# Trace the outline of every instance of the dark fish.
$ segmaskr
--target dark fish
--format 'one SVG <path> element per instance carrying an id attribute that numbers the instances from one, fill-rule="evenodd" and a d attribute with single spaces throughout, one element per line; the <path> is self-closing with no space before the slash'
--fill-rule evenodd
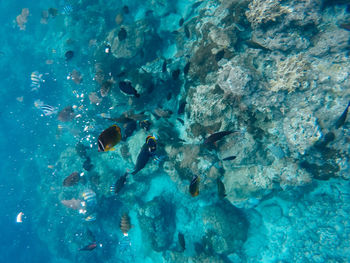
<path id="1" fill-rule="evenodd" d="M 124 5 L 122 9 L 125 14 L 129 14 L 129 7 L 126 5 Z"/>
<path id="2" fill-rule="evenodd" d="M 87 229 L 87 236 L 92 242 L 96 242 L 96 240 L 95 236 L 90 229 Z"/>
<path id="3" fill-rule="evenodd" d="M 100 89 L 100 93 L 102 97 L 108 96 L 107 95 L 113 86 L 114 82 L 113 80 L 107 80 L 103 82 Z"/>
<path id="4" fill-rule="evenodd" d="M 74 110 L 72 106 L 67 106 L 58 113 L 58 120 L 59 120 L 63 122 L 68 122 L 72 120 L 75 116 Z"/>
<path id="5" fill-rule="evenodd" d="M 339 27 L 347 30 L 350 31 L 350 23 L 343 23 L 339 25 Z"/>
<path id="6" fill-rule="evenodd" d="M 186 101 L 182 101 L 179 103 L 178 114 L 180 115 L 184 113 L 186 104 Z"/>
<path id="7" fill-rule="evenodd" d="M 87 157 L 87 149 L 90 148 L 86 146 L 82 143 L 80 142 L 76 144 L 75 148 L 76 152 L 80 158 L 84 158 L 83 159 Z"/>
<path id="8" fill-rule="evenodd" d="M 192 9 L 194 9 L 200 6 L 203 2 L 204 1 L 199 1 L 197 2 L 192 5 Z"/>
<path id="9" fill-rule="evenodd" d="M 270 49 L 265 47 L 259 43 L 251 39 L 252 40 L 248 40 L 244 42 L 246 43 L 248 47 L 255 49 L 261 49 L 267 51 L 271 51 Z"/>
<path id="10" fill-rule="evenodd" d="M 187 25 L 185 25 L 184 28 L 185 36 L 188 38 L 190 38 L 190 33 L 189 29 Z"/>
<path id="11" fill-rule="evenodd" d="M 336 122 L 335 125 L 336 129 L 337 129 L 344 125 L 345 122 L 347 117 L 349 106 L 350 108 L 350 100 L 346 108 L 342 114 Z"/>
<path id="12" fill-rule="evenodd" d="M 204 141 L 204 144 L 212 144 L 219 140 L 220 140 L 225 136 L 235 132 L 236 131 L 221 131 L 223 132 L 218 132 L 211 135 Z"/>
<path id="13" fill-rule="evenodd" d="M 189 191 L 192 197 L 194 197 L 198 196 L 199 192 L 199 186 L 200 178 L 198 176 L 194 176 L 191 182 L 189 187 Z"/>
<path id="14" fill-rule="evenodd" d="M 164 72 L 162 73 L 167 72 L 167 62 L 165 59 L 162 65 L 162 72 Z"/>
<path id="15" fill-rule="evenodd" d="M 182 118 L 177 118 L 178 121 L 183 125 L 184 125 L 184 120 L 180 119 Z"/>
<path id="16" fill-rule="evenodd" d="M 124 235 L 124 236 L 128 236 L 128 232 L 131 228 L 132 226 L 130 220 L 130 218 L 127 213 L 124 213 L 121 218 L 120 227 L 121 230 Z"/>
<path id="17" fill-rule="evenodd" d="M 123 125 L 124 131 L 122 139 L 124 141 L 133 134 L 134 130 L 135 131 L 137 127 L 137 122 L 135 120 L 131 119 L 129 119 L 131 120 Z"/>
<path id="18" fill-rule="evenodd" d="M 87 157 L 83 164 L 83 169 L 87 171 L 91 171 L 93 167 L 93 165 L 92 165 L 90 157 Z"/>
<path id="19" fill-rule="evenodd" d="M 112 126 L 108 128 L 101 133 L 98 138 L 98 151 L 100 152 L 104 152 L 112 150 L 114 150 L 113 148 L 116 144 L 120 142 L 122 136 L 120 127 L 116 125 L 112 125 Z"/>
<path id="20" fill-rule="evenodd" d="M 324 136 L 323 140 L 316 142 L 314 146 L 320 150 L 324 149 L 330 142 L 334 141 L 335 137 L 335 134 L 333 132 L 329 132 Z"/>
<path id="21" fill-rule="evenodd" d="M 137 173 L 145 167 L 149 160 L 151 156 L 149 149 L 147 144 L 145 143 L 142 147 L 140 152 L 137 158 L 136 164 L 134 170 L 131 174 L 135 175 Z"/>
<path id="22" fill-rule="evenodd" d="M 180 73 L 180 69 L 177 69 L 172 72 L 172 76 L 173 80 L 178 80 Z"/>
<path id="23" fill-rule="evenodd" d="M 221 159 L 224 161 L 228 161 L 236 159 L 236 156 L 231 156 Z"/>
<path id="24" fill-rule="evenodd" d="M 118 37 L 119 41 L 122 41 L 126 39 L 127 37 L 127 30 L 126 32 L 125 28 L 122 27 L 118 33 Z"/>
<path id="25" fill-rule="evenodd" d="M 146 141 L 146 142 L 142 147 L 140 152 L 137 158 L 136 164 L 133 172 L 131 173 L 134 175 L 145 167 L 149 160 L 151 156 L 154 156 L 154 153 L 156 150 L 157 143 L 155 137 L 153 136 L 147 136 Z"/>
<path id="26" fill-rule="evenodd" d="M 172 93 L 170 91 L 167 95 L 167 99 L 168 101 L 171 100 L 172 97 Z"/>
<path id="27" fill-rule="evenodd" d="M 49 15 L 53 16 L 51 17 L 56 17 L 58 13 L 58 10 L 55 8 L 49 8 L 48 11 Z"/>
<path id="28" fill-rule="evenodd" d="M 190 64 L 192 63 L 188 62 L 187 62 L 184 68 L 184 75 L 187 75 L 189 71 L 190 67 Z"/>
<path id="29" fill-rule="evenodd" d="M 110 190 L 112 193 L 117 195 L 121 190 L 124 186 L 125 185 L 128 174 L 129 173 L 125 173 L 124 175 L 119 177 L 115 184 L 110 187 Z"/>
<path id="30" fill-rule="evenodd" d="M 218 63 L 222 58 L 223 58 L 225 54 L 225 50 L 224 49 L 222 50 L 217 53 L 216 52 L 215 59 Z"/>
<path id="31" fill-rule="evenodd" d="M 90 251 L 94 250 L 97 246 L 96 242 L 94 242 L 84 247 L 79 249 L 79 251 Z"/>
<path id="32" fill-rule="evenodd" d="M 136 89 L 131 85 L 131 82 L 127 81 L 120 81 L 119 83 L 119 87 L 121 91 L 125 93 L 130 95 L 134 95 L 137 98 L 141 97 L 140 96 L 140 94 L 138 94 Z"/>
<path id="33" fill-rule="evenodd" d="M 226 197 L 226 192 L 225 187 L 222 181 L 218 178 L 217 177 L 217 181 L 218 195 L 220 199 L 222 199 Z"/>
<path id="34" fill-rule="evenodd" d="M 184 18 L 181 18 L 179 21 L 179 26 L 181 27 L 182 26 L 184 22 Z"/>
<path id="35" fill-rule="evenodd" d="M 80 178 L 80 174 L 77 172 L 73 172 L 73 173 L 69 175 L 69 176 L 65 178 L 63 182 L 63 186 L 67 187 L 75 185 L 79 182 Z"/>
<path id="36" fill-rule="evenodd" d="M 181 252 L 182 252 L 184 251 L 186 247 L 185 244 L 185 240 L 184 236 L 180 231 L 178 234 L 178 241 L 182 250 Z"/>
<path id="37" fill-rule="evenodd" d="M 148 131 L 150 129 L 151 123 L 148 119 L 144 120 L 143 120 L 139 122 L 139 126 L 146 131 Z"/>
<path id="38" fill-rule="evenodd" d="M 71 60 L 74 56 L 74 52 L 70 50 L 66 52 L 65 55 L 66 61 L 67 61 Z"/>

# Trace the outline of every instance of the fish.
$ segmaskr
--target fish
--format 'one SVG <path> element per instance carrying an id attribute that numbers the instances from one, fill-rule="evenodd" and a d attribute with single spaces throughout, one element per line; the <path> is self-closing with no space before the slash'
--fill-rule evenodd
<path id="1" fill-rule="evenodd" d="M 344 125 L 345 122 L 347 117 L 349 106 L 350 108 L 350 100 L 346 108 L 342 114 L 336 122 L 335 125 L 336 129 L 337 129 Z"/>
<path id="2" fill-rule="evenodd" d="M 149 160 L 151 155 L 150 155 L 147 144 L 144 144 L 141 149 L 141 150 L 138 155 L 135 167 L 134 166 L 134 171 L 130 174 L 134 175 L 137 173 L 145 167 Z"/>
<path id="3" fill-rule="evenodd" d="M 18 223 L 22 223 L 23 221 L 23 217 L 24 213 L 23 212 L 19 212 L 16 217 L 16 222 Z"/>
<path id="4" fill-rule="evenodd" d="M 126 32 L 125 28 L 122 27 L 118 33 L 118 37 L 119 41 L 122 41 L 126 39 L 127 37 L 127 30 Z"/>
<path id="5" fill-rule="evenodd" d="M 102 97 L 106 97 L 110 91 L 113 86 L 114 82 L 113 80 L 107 80 L 103 82 L 100 89 L 100 93 Z"/>
<path id="6" fill-rule="evenodd" d="M 150 129 L 151 123 L 148 119 L 144 120 L 143 120 L 139 122 L 139 125 L 143 130 L 148 131 Z"/>
<path id="7" fill-rule="evenodd" d="M 184 235 L 180 232 L 178 234 L 178 241 L 182 250 L 181 252 L 183 252 L 185 249 L 186 248 Z"/>
<path id="8" fill-rule="evenodd" d="M 245 44 L 250 48 L 256 49 L 260 49 L 266 51 L 271 51 L 271 49 L 265 47 L 256 41 L 252 39 L 250 40 L 245 41 Z"/>
<path id="9" fill-rule="evenodd" d="M 94 166 L 92 165 L 90 157 L 87 157 L 83 164 L 83 169 L 87 171 L 91 171 Z"/>
<path id="10" fill-rule="evenodd" d="M 209 144 L 213 144 L 217 141 L 221 140 L 223 137 L 235 132 L 237 131 L 222 131 L 220 132 L 219 132 L 212 134 L 206 139 L 205 138 L 204 144 L 211 145 Z"/>
<path id="11" fill-rule="evenodd" d="M 217 183 L 218 195 L 220 199 L 222 199 L 226 197 L 226 192 L 225 187 L 223 183 L 220 179 L 221 178 L 217 178 Z"/>
<path id="12" fill-rule="evenodd" d="M 58 10 L 55 8 L 50 8 L 49 7 L 48 12 L 51 17 L 56 17 L 58 13 Z"/>
<path id="13" fill-rule="evenodd" d="M 191 63 L 189 62 L 187 62 L 183 70 L 184 71 L 184 75 L 187 75 L 189 71 Z"/>
<path id="14" fill-rule="evenodd" d="M 181 101 L 179 104 L 178 113 L 177 111 L 178 115 L 179 115 L 183 114 L 185 110 L 186 102 L 187 101 Z"/>
<path id="15" fill-rule="evenodd" d="M 184 30 L 186 38 L 190 38 L 191 35 L 189 29 L 187 25 L 185 25 L 184 28 Z"/>
<path id="16" fill-rule="evenodd" d="M 99 135 L 98 140 L 98 151 L 101 152 L 108 152 L 106 151 L 114 150 L 113 148 L 116 144 L 120 142 L 121 138 L 122 138 L 121 131 L 120 127 L 116 125 L 112 125 L 112 126 L 106 129 Z"/>
<path id="17" fill-rule="evenodd" d="M 129 12 L 129 7 L 126 5 L 124 5 L 122 9 L 124 13 L 125 14 L 129 14 L 130 10 Z"/>
<path id="18" fill-rule="evenodd" d="M 74 83 L 79 85 L 83 80 L 82 74 L 78 71 L 74 69 L 70 74 L 69 73 L 68 79 L 71 79 Z"/>
<path id="19" fill-rule="evenodd" d="M 192 5 L 192 9 L 194 9 L 200 6 L 204 1 L 199 1 L 197 2 Z"/>
<path id="20" fill-rule="evenodd" d="M 178 121 L 183 125 L 184 125 L 184 120 L 180 119 L 182 118 L 177 118 Z"/>
<path id="21" fill-rule="evenodd" d="M 127 213 L 124 213 L 121 218 L 120 224 L 120 228 L 124 236 L 128 236 L 128 233 L 129 231 L 132 227 L 130 220 L 130 218 Z"/>
<path id="22" fill-rule="evenodd" d="M 179 26 L 181 27 L 182 26 L 184 22 L 184 18 L 181 18 L 179 21 Z"/>
<path id="23" fill-rule="evenodd" d="M 168 101 L 171 100 L 172 97 L 172 93 L 170 91 L 167 95 L 167 99 Z"/>
<path id="24" fill-rule="evenodd" d="M 142 147 L 140 152 L 137 158 L 136 164 L 134 170 L 131 174 L 135 175 L 138 172 L 144 168 L 148 162 L 151 156 L 153 156 L 156 149 L 156 140 L 154 136 L 147 136 L 146 141 L 146 142 Z"/>
<path id="25" fill-rule="evenodd" d="M 94 242 L 90 244 L 85 246 L 84 247 L 79 249 L 79 251 L 90 251 L 94 250 L 97 246 L 97 244 L 98 243 Z"/>
<path id="26" fill-rule="evenodd" d="M 180 69 L 177 69 L 172 72 L 172 76 L 173 80 L 178 80 L 181 72 Z"/>
<path id="27" fill-rule="evenodd" d="M 215 58 L 215 59 L 218 63 L 223 57 L 224 59 L 225 52 L 224 48 L 223 50 L 220 50 L 220 51 L 216 53 Z"/>
<path id="28" fill-rule="evenodd" d="M 82 196 L 86 206 L 87 203 L 90 206 L 92 206 L 96 204 L 97 202 L 96 197 L 96 193 L 91 190 L 87 190 L 83 192 Z"/>
<path id="29" fill-rule="evenodd" d="M 30 88 L 31 86 L 31 91 L 33 91 L 37 90 L 41 87 L 41 83 L 45 82 L 44 81 L 42 77 L 43 77 L 43 74 L 42 74 L 37 71 L 33 71 L 35 72 L 32 72 L 30 77 L 31 79 L 31 83 Z"/>
<path id="30" fill-rule="evenodd" d="M 169 118 L 173 112 L 170 110 L 164 110 L 160 108 L 158 108 L 154 110 L 153 113 L 156 117 L 161 118 Z"/>
<path id="31" fill-rule="evenodd" d="M 236 156 L 229 156 L 222 159 L 224 161 L 228 161 L 236 159 Z"/>
<path id="32" fill-rule="evenodd" d="M 75 115 L 74 110 L 72 106 L 68 106 L 64 108 L 58 113 L 58 120 L 59 120 L 63 122 L 68 122 L 74 119 Z"/>
<path id="33" fill-rule="evenodd" d="M 189 191 L 192 197 L 195 197 L 199 195 L 199 186 L 200 178 L 198 176 L 194 176 L 192 179 L 192 180 L 189 187 Z"/>
<path id="34" fill-rule="evenodd" d="M 162 65 L 162 72 L 164 72 L 162 73 L 167 72 L 167 62 L 165 59 Z"/>
<path id="35" fill-rule="evenodd" d="M 84 219 L 86 222 L 91 222 L 96 220 L 96 215 L 94 214 L 92 214 L 88 216 Z"/>
<path id="36" fill-rule="evenodd" d="M 340 28 L 350 31 L 350 23 L 343 23 L 339 25 Z"/>
<path id="37" fill-rule="evenodd" d="M 100 104 L 102 100 L 98 95 L 96 92 L 91 92 L 88 97 L 89 97 L 90 103 L 98 105 Z"/>
<path id="38" fill-rule="evenodd" d="M 41 110 L 44 115 L 44 116 L 48 116 L 52 115 L 57 114 L 57 108 L 50 105 L 45 104 L 40 100 L 36 100 L 34 103 L 34 105 L 37 109 Z"/>
<path id="39" fill-rule="evenodd" d="M 66 200 L 62 200 L 61 203 L 65 206 L 72 209 L 77 210 L 81 208 L 81 202 L 83 202 L 79 199 L 78 199 L 72 198 L 74 199 Z"/>
<path id="40" fill-rule="evenodd" d="M 128 174 L 127 171 L 124 175 L 119 177 L 115 184 L 110 187 L 110 192 L 116 195 L 120 192 L 126 183 Z"/>
<path id="41" fill-rule="evenodd" d="M 74 51 L 70 50 L 66 52 L 65 55 L 66 61 L 67 61 L 71 60 L 74 56 Z"/>
<path id="42" fill-rule="evenodd" d="M 88 147 L 82 143 L 80 142 L 78 142 L 75 146 L 75 150 L 77 154 L 79 157 L 84 159 L 87 158 L 87 149 L 89 149 L 89 147 Z"/>
<path id="43" fill-rule="evenodd" d="M 139 96 L 141 95 L 137 93 L 137 91 L 132 85 L 130 81 L 120 81 L 119 84 L 119 89 L 123 92 L 129 95 L 133 95 L 137 98 L 141 97 Z"/>
<path id="44" fill-rule="evenodd" d="M 65 178 L 63 182 L 63 186 L 67 187 L 75 185 L 79 182 L 80 178 L 80 174 L 78 172 L 74 172 L 69 175 L 69 176 Z"/>
<path id="45" fill-rule="evenodd" d="M 124 131 L 122 139 L 124 141 L 133 134 L 134 130 L 135 131 L 137 127 L 137 122 L 135 120 L 131 119 L 131 120 L 123 125 Z"/>

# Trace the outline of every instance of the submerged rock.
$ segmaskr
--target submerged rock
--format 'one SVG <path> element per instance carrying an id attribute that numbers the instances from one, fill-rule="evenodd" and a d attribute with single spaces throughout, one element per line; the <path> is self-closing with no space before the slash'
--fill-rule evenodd
<path id="1" fill-rule="evenodd" d="M 173 240 L 173 236 L 175 232 L 175 206 L 170 202 L 163 197 L 159 196 L 148 202 L 139 210 L 138 219 L 139 217 L 140 226 L 147 241 L 150 241 L 152 247 L 155 251 L 159 252 L 167 250 L 170 246 Z"/>
<path id="2" fill-rule="evenodd" d="M 219 254 L 229 254 L 234 252 L 240 249 L 243 245 L 247 238 L 248 232 L 249 223 L 242 211 L 235 207 L 227 201 L 223 201 L 211 206 L 208 206 L 203 209 L 202 215 L 204 226 L 206 230 L 206 235 L 203 239 L 204 243 L 212 250 Z"/>

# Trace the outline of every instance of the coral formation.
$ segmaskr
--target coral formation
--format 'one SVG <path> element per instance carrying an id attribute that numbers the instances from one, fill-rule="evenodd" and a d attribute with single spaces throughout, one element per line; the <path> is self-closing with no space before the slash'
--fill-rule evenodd
<path id="1" fill-rule="evenodd" d="M 280 58 L 276 64 L 277 69 L 275 78 L 270 81 L 270 89 L 275 92 L 282 91 L 294 92 L 298 89 L 302 90 L 308 88 L 309 84 L 307 80 L 308 75 L 307 75 L 309 68 L 310 70 L 310 65 L 308 61 L 304 58 L 302 54 L 291 56 L 285 59 Z"/>
<path id="2" fill-rule="evenodd" d="M 282 16 L 291 12 L 290 8 L 282 5 L 280 0 L 269 0 L 265 1 L 259 0 L 254 0 L 248 5 L 249 9 L 246 13 L 247 18 L 248 20 L 251 24 L 254 29 L 268 23 L 273 22 L 277 22 L 281 17 Z"/>

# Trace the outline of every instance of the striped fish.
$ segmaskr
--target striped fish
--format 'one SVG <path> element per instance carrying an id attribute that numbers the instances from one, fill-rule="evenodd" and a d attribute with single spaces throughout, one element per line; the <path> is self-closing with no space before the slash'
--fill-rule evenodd
<path id="1" fill-rule="evenodd" d="M 35 71 L 31 73 L 31 83 L 30 87 L 32 88 L 31 91 L 34 91 L 39 89 L 43 80 L 42 78 L 43 74 L 41 74 L 37 71 Z"/>
<path id="2" fill-rule="evenodd" d="M 57 114 L 57 108 L 50 105 L 44 104 L 41 100 L 37 100 L 34 102 L 34 106 L 42 112 L 44 116 L 50 116 L 54 114 Z"/>

